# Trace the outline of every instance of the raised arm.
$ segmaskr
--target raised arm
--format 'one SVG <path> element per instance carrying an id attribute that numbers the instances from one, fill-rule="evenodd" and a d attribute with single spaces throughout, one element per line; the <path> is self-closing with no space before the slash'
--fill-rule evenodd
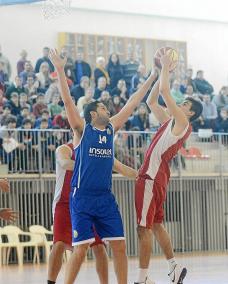
<path id="1" fill-rule="evenodd" d="M 159 78 L 154 85 L 148 97 L 146 102 L 151 111 L 153 112 L 158 121 L 162 124 L 164 123 L 170 118 L 166 111 L 165 111 L 163 107 L 162 107 L 158 104 L 159 90 L 159 85 L 160 83 Z"/>
<path id="2" fill-rule="evenodd" d="M 79 112 L 72 99 L 67 82 L 64 70 L 64 67 L 66 63 L 67 58 L 61 58 L 56 50 L 51 50 L 50 53 L 49 57 L 57 72 L 59 85 L 60 89 L 60 93 L 65 106 L 67 115 L 71 128 L 81 134 L 83 132 L 84 124 L 84 119 L 81 118 Z"/>
<path id="3" fill-rule="evenodd" d="M 72 154 L 72 150 L 66 145 L 60 145 L 56 150 L 56 161 L 63 169 L 73 171 L 75 162 L 71 159 Z"/>
<path id="4" fill-rule="evenodd" d="M 121 128 L 131 115 L 135 109 L 140 103 L 150 88 L 157 76 L 158 75 L 154 73 L 149 76 L 149 77 L 140 89 L 135 92 L 129 99 L 126 104 L 121 110 L 121 111 L 112 117 L 111 117 L 110 121 L 113 125 L 115 130 L 117 130 Z"/>
<path id="5" fill-rule="evenodd" d="M 137 179 L 136 178 L 138 174 L 137 170 L 134 169 L 123 164 L 119 161 L 116 158 L 114 161 L 114 168 L 113 166 L 114 171 L 115 171 L 126 177 L 133 179 Z"/>
<path id="6" fill-rule="evenodd" d="M 170 94 L 169 69 L 170 70 L 172 64 L 173 64 L 170 56 L 169 53 L 167 54 L 162 56 L 160 60 L 161 60 L 162 69 L 161 71 L 160 80 L 159 91 L 163 98 L 170 114 L 170 115 L 174 117 L 175 121 L 175 125 L 176 131 L 175 135 L 177 135 L 183 131 L 187 126 L 189 122 L 187 117 L 180 107 L 178 107 L 175 101 Z"/>
<path id="7" fill-rule="evenodd" d="M 0 190 L 2 190 L 4 192 L 9 192 L 9 181 L 5 178 L 1 179 L 0 180 Z"/>

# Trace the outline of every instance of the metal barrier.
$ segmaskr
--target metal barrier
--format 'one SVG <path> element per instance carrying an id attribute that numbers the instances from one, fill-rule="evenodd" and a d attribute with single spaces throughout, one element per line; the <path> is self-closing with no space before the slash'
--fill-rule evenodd
<path id="1" fill-rule="evenodd" d="M 70 138 L 70 134 L 68 130 L 42 130 L 38 129 L 32 130 L 17 129 L 0 130 L 0 160 L 1 162 L 0 173 L 3 168 L 10 173 L 55 173 L 55 149 L 60 145 L 67 142 Z M 209 137 L 205 135 L 203 137 L 193 133 L 190 137 L 177 157 L 175 157 L 171 163 L 171 171 L 173 175 L 178 176 L 192 174 L 196 174 L 209 173 L 207 174 L 218 173 L 223 174 L 228 172 L 228 165 L 224 162 L 228 160 L 228 134 L 215 133 Z M 115 155 L 121 162 L 138 169 L 142 163 L 146 150 L 154 136 L 154 132 L 127 132 L 119 131 L 115 136 Z"/>
<path id="2" fill-rule="evenodd" d="M 165 207 L 165 225 L 172 238 L 174 249 L 177 252 L 210 251 L 223 251 L 228 249 L 228 177 L 222 177 L 218 175 L 213 177 L 196 176 L 188 177 L 173 177 L 170 182 Z M 10 179 L 11 187 L 11 194 L 0 193 L 1 207 L 11 207 L 19 212 L 19 218 L 16 224 L 23 229 L 28 231 L 29 226 L 35 224 L 40 224 L 50 229 L 52 222 L 52 214 L 51 210 L 55 183 L 55 179 L 54 175 L 44 175 L 40 177 L 27 175 L 16 175 Z M 136 256 L 138 253 L 138 242 L 136 228 L 136 216 L 134 206 L 134 182 L 116 175 L 113 178 L 113 191 L 119 205 L 124 224 L 127 242 L 127 252 L 129 256 Z M 160 254 L 161 250 L 155 240 L 153 242 L 153 254 Z M 32 253 L 28 250 L 24 261 L 32 261 Z M 15 257 L 13 254 L 10 262 L 15 262 Z M 4 221 L 0 224 L 4 227 Z M 89 257 L 93 257 L 90 251 Z"/>

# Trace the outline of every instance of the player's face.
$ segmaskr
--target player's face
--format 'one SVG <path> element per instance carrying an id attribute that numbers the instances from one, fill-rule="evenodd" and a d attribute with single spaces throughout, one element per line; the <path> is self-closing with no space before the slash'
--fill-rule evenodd
<path id="1" fill-rule="evenodd" d="M 107 125 L 109 123 L 110 117 L 110 113 L 107 108 L 104 104 L 100 103 L 97 108 L 97 115 L 96 122 L 103 125 Z"/>
<path id="2" fill-rule="evenodd" d="M 190 117 L 194 114 L 191 110 L 192 105 L 191 101 L 185 100 L 187 101 L 185 101 L 179 106 L 186 115 L 188 117 Z"/>

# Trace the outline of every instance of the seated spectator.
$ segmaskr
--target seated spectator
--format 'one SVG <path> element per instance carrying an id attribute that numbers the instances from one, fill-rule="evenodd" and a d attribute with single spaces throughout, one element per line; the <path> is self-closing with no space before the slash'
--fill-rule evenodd
<path id="1" fill-rule="evenodd" d="M 7 102 L 7 100 L 4 96 L 4 90 L 3 92 L 4 87 L 0 84 L 0 113 L 1 115 L 3 111 L 3 107 Z"/>
<path id="2" fill-rule="evenodd" d="M 197 71 L 197 74 L 195 80 L 194 78 L 194 83 L 196 87 L 196 91 L 202 94 L 202 95 L 206 94 L 210 94 L 210 95 L 212 94 L 214 90 L 212 85 L 207 81 L 204 78 L 204 72 L 201 70 Z"/>
<path id="3" fill-rule="evenodd" d="M 180 84 L 178 80 L 175 80 L 172 85 L 171 91 L 171 95 L 177 104 L 181 104 L 184 100 L 185 99 L 183 94 L 181 93 L 180 88 Z"/>
<path id="4" fill-rule="evenodd" d="M 47 62 L 43 62 L 40 67 L 40 69 L 39 73 L 36 74 L 36 78 L 39 83 L 39 87 L 38 87 L 40 92 L 45 93 L 49 87 L 51 83 L 50 74 L 49 66 Z"/>
<path id="5" fill-rule="evenodd" d="M 112 97 L 114 109 L 115 110 L 114 114 L 116 114 L 123 108 L 124 104 L 124 103 L 121 102 L 121 98 L 117 95 L 115 95 Z"/>
<path id="6" fill-rule="evenodd" d="M 89 64 L 83 60 L 82 54 L 81 53 L 77 53 L 75 64 L 74 72 L 75 76 L 74 75 L 75 79 L 74 84 L 76 85 L 80 84 L 81 80 L 81 77 L 85 76 L 89 78 L 90 80 L 91 76 L 91 68 Z"/>
<path id="7" fill-rule="evenodd" d="M 52 128 L 52 119 L 50 118 L 50 114 L 48 110 L 47 109 L 43 109 L 45 110 L 42 110 L 41 117 L 38 117 L 35 121 L 34 128 L 40 128 L 40 123 L 41 125 L 42 120 L 47 120 L 48 124 L 48 128 L 47 126 L 48 129 Z"/>
<path id="8" fill-rule="evenodd" d="M 20 113 L 21 108 L 20 107 L 19 101 L 19 97 L 17 93 L 16 92 L 12 92 L 14 93 L 11 93 L 11 97 L 9 101 L 8 100 L 7 104 L 10 105 L 11 109 L 11 114 L 17 117 Z"/>
<path id="9" fill-rule="evenodd" d="M 21 93 L 19 98 L 19 102 L 20 108 L 27 107 L 30 109 L 31 109 L 31 106 L 28 101 L 28 95 L 25 93 Z"/>
<path id="10" fill-rule="evenodd" d="M 181 80 L 180 88 L 180 92 L 183 94 L 185 94 L 186 90 L 188 85 L 187 86 L 188 80 L 185 78 Z M 191 84 L 190 86 L 192 87 Z"/>
<path id="11" fill-rule="evenodd" d="M 126 101 L 127 101 L 129 97 L 129 93 L 126 86 L 126 82 L 122 79 L 118 81 L 117 86 L 116 88 L 112 89 L 111 94 L 112 96 L 116 95 L 120 96 L 121 100 L 122 103 L 126 103 Z"/>
<path id="12" fill-rule="evenodd" d="M 94 95 L 94 99 L 97 100 L 100 98 L 102 92 L 106 90 L 107 90 L 107 82 L 105 77 L 100 77 L 98 80 L 97 88 L 95 90 Z"/>
<path id="13" fill-rule="evenodd" d="M 60 99 L 60 98 L 58 94 L 57 94 L 53 96 L 52 101 L 48 106 L 48 107 L 50 114 L 51 118 L 52 118 L 57 115 L 61 113 L 62 109 L 63 108 L 59 105 Z"/>
<path id="14" fill-rule="evenodd" d="M 193 89 L 192 85 L 187 85 L 186 92 L 185 90 L 184 98 L 191 97 L 195 99 L 196 99 L 200 100 L 199 95 L 196 93 L 194 93 L 194 89 Z"/>
<path id="15" fill-rule="evenodd" d="M 101 77 L 105 77 L 107 86 L 111 85 L 110 84 L 110 78 L 108 73 L 105 68 L 105 58 L 103 57 L 97 57 L 96 63 L 96 67 L 94 71 L 94 75 L 95 85 L 97 88 L 98 84 L 98 79 Z"/>
<path id="16" fill-rule="evenodd" d="M 137 110 L 137 112 L 130 120 L 130 127 L 133 128 L 137 127 L 139 131 L 148 131 L 150 127 L 149 122 L 149 116 L 147 107 L 145 103 L 141 103 Z"/>
<path id="17" fill-rule="evenodd" d="M 132 78 L 136 73 L 138 69 L 139 63 L 138 61 L 134 59 L 134 54 L 130 52 L 129 57 L 123 66 L 124 72 L 124 79 L 126 83 L 128 90 L 130 90 L 131 86 L 131 82 Z"/>
<path id="18" fill-rule="evenodd" d="M 84 109 L 84 106 L 89 103 L 95 100 L 93 99 L 94 93 L 94 89 L 90 87 L 88 87 L 85 92 L 85 95 L 82 97 L 80 97 L 77 103 L 77 106 L 79 113 L 83 113 Z"/>
<path id="19" fill-rule="evenodd" d="M 7 104 L 6 103 L 3 107 L 3 111 L 1 115 L 0 116 L 0 126 L 2 126 L 6 124 L 6 121 L 9 116 L 13 116 L 11 114 L 11 106 Z"/>
<path id="20" fill-rule="evenodd" d="M 143 83 L 145 82 L 147 78 L 146 69 L 145 65 L 141 64 L 138 67 L 136 74 L 133 75 L 131 82 L 131 93 L 134 93 L 136 90 L 139 83 Z"/>
<path id="21" fill-rule="evenodd" d="M 60 97 L 60 93 L 58 85 L 58 82 L 57 73 L 53 72 L 51 75 L 51 83 L 46 92 L 45 93 L 45 103 L 48 104 L 52 102 L 52 98 L 57 95 Z"/>
<path id="22" fill-rule="evenodd" d="M 44 96 L 41 92 L 40 95 L 39 93 L 36 99 L 36 102 L 33 106 L 33 113 L 35 117 L 36 118 L 40 117 L 42 113 L 43 110 L 48 108 L 47 107 L 47 106 L 44 101 L 45 101 Z"/>
<path id="23" fill-rule="evenodd" d="M 39 86 L 39 82 L 36 80 L 35 80 L 33 76 L 28 75 L 26 84 L 24 86 L 25 93 L 27 94 L 29 99 L 33 96 L 35 95 L 33 94 L 37 94 L 37 90 Z"/>
<path id="24" fill-rule="evenodd" d="M 32 65 L 30 61 L 26 61 L 24 67 L 24 71 L 23 71 L 19 74 L 19 78 L 20 77 L 22 81 L 22 85 L 24 86 L 27 82 L 28 75 L 30 77 L 33 77 L 34 80 L 36 77 L 34 72 L 33 69 Z"/>
<path id="25" fill-rule="evenodd" d="M 58 126 L 62 129 L 70 129 L 70 127 L 67 117 L 65 109 L 63 109 L 61 113 L 61 114 L 55 116 L 53 120 L 53 126 L 59 125 Z"/>
<path id="26" fill-rule="evenodd" d="M 77 85 L 72 88 L 71 92 L 71 96 L 74 97 L 76 104 L 77 104 L 79 98 L 84 96 L 85 94 L 85 90 L 89 87 L 90 83 L 90 81 L 88 77 L 86 76 L 82 76 L 84 77 L 81 77 L 80 85 Z"/>
<path id="27" fill-rule="evenodd" d="M 48 47 L 44 47 L 43 50 L 43 57 L 38 59 L 35 66 L 35 73 L 39 73 L 40 72 L 40 68 L 42 64 L 43 63 L 47 63 L 49 68 L 47 68 L 51 71 L 49 72 L 54 72 L 54 67 L 49 58 L 49 54 L 50 50 Z"/>
<path id="28" fill-rule="evenodd" d="M 17 73 L 19 77 L 19 75 L 23 70 L 24 72 L 24 65 L 27 60 L 27 55 L 28 55 L 26 50 L 22 50 L 20 54 L 21 57 L 17 63 Z"/>
<path id="29" fill-rule="evenodd" d="M 113 116 L 115 112 L 115 111 L 112 99 L 108 91 L 106 90 L 104 90 L 101 94 L 99 101 L 103 103 L 107 108 L 110 113 L 110 116 Z"/>
<path id="30" fill-rule="evenodd" d="M 26 106 L 25 106 L 21 108 L 20 114 L 17 118 L 17 127 L 21 127 L 24 120 L 30 120 L 32 122 L 32 126 L 34 122 L 34 117 L 30 110 L 30 107 Z"/>
<path id="31" fill-rule="evenodd" d="M 0 83 L 3 85 L 5 85 L 9 83 L 9 78 L 8 76 L 6 72 L 5 74 L 4 62 L 0 61 Z"/>
<path id="32" fill-rule="evenodd" d="M 224 108 L 228 110 L 228 86 L 223 86 L 219 92 L 219 94 L 214 96 L 212 102 L 216 105 L 218 112 L 220 112 L 222 108 L 223 110 Z"/>
<path id="33" fill-rule="evenodd" d="M 196 88 L 194 80 L 192 78 L 193 74 L 193 70 L 190 68 L 189 67 L 186 71 L 185 76 L 187 77 L 185 77 L 187 81 L 187 85 L 191 85 L 193 89 L 194 94 L 195 93 L 197 92 L 197 88 Z"/>
<path id="34" fill-rule="evenodd" d="M 213 129 L 213 132 L 215 129 L 215 121 L 218 116 L 216 105 L 212 102 L 211 103 L 211 99 L 210 95 L 204 95 L 203 101 L 202 104 L 203 106 L 202 117 L 204 121 L 204 126 L 203 128 Z"/>
<path id="35" fill-rule="evenodd" d="M 7 87 L 6 91 L 5 96 L 7 99 L 10 99 L 12 93 L 15 92 L 19 94 L 22 93 L 26 92 L 25 91 L 24 87 L 22 85 L 22 79 L 21 81 L 20 77 L 16 76 L 15 79 L 14 83 L 13 83 Z"/>
<path id="36" fill-rule="evenodd" d="M 221 110 L 219 115 L 216 119 L 215 124 L 215 131 L 218 132 L 224 133 L 228 133 L 228 110 L 224 108 L 222 109 Z"/>
<path id="37" fill-rule="evenodd" d="M 67 60 L 66 63 L 64 67 L 64 70 L 67 78 L 71 80 L 73 82 L 75 82 L 74 63 L 73 59 L 70 57 L 69 50 L 66 46 L 63 46 L 60 52 L 60 56 L 63 58 L 65 58 L 66 56 Z"/>
<path id="38" fill-rule="evenodd" d="M 123 78 L 124 74 L 123 73 L 123 68 L 120 64 L 119 56 L 115 53 L 112 53 L 109 58 L 109 60 L 108 64 L 106 68 L 108 72 L 110 79 L 110 86 L 109 86 L 111 90 L 115 88 L 116 87 L 119 80 Z"/>

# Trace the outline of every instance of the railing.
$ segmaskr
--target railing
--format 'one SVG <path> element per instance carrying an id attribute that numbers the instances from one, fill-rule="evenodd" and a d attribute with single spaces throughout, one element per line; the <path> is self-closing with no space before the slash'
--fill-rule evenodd
<path id="1" fill-rule="evenodd" d="M 1 130 L 0 135 L 4 139 L 0 139 L 0 173 L 35 173 L 39 174 L 48 173 L 55 173 L 55 151 L 58 146 L 70 140 L 70 132 L 66 130 L 16 130 Z M 199 137 L 197 133 L 193 133 L 190 137 L 181 151 L 171 162 L 171 171 L 174 176 L 179 176 L 192 174 L 215 174 L 220 175 L 228 173 L 228 165 L 226 162 L 228 159 L 228 134 L 215 133 L 209 137 Z M 154 136 L 154 132 L 126 132 L 120 131 L 115 136 L 115 156 L 122 162 L 137 169 L 139 168 L 143 161 L 145 152 Z"/>

